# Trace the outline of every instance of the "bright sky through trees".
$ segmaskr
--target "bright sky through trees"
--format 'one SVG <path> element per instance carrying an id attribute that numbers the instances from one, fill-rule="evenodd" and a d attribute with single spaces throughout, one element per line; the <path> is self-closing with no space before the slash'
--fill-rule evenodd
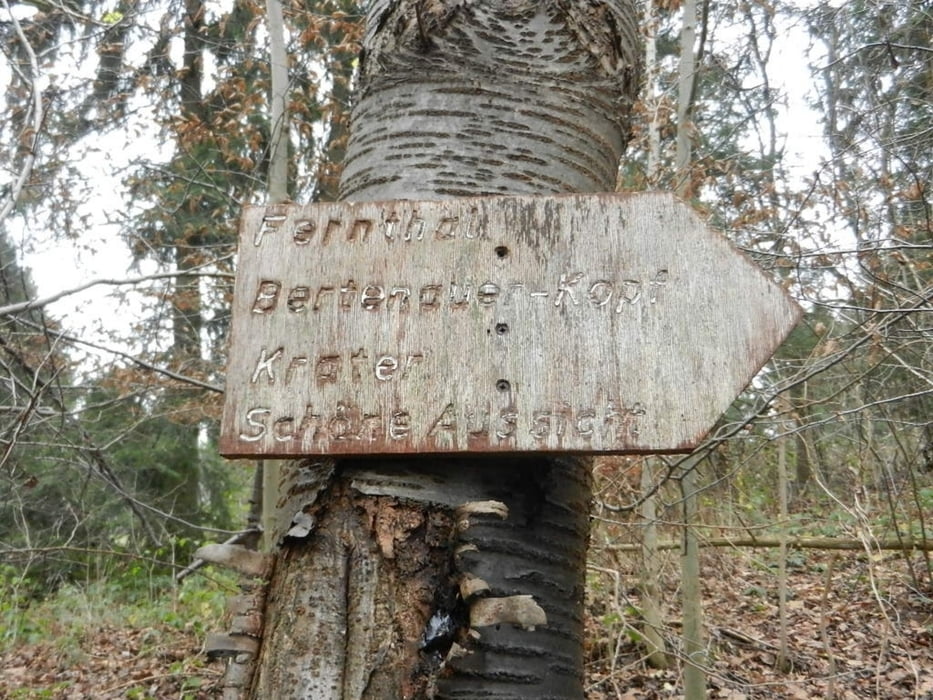
<path id="1" fill-rule="evenodd" d="M 158 271 L 151 261 L 144 261 L 133 269 L 133 260 L 120 236 L 121 219 L 132 214 L 132 208 L 123 181 L 130 166 L 144 159 L 155 162 L 167 160 L 171 154 L 158 125 L 144 101 L 137 99 L 136 116 L 124 127 L 105 134 L 93 133 L 74 147 L 81 176 L 82 198 L 80 231 L 73 231 L 67 240 L 49 226 L 41 209 L 26 219 L 15 219 L 8 224 L 26 265 L 30 268 L 40 296 L 55 294 L 98 278 L 126 278 Z M 779 122 L 788 149 L 784 165 L 792 175 L 802 178 L 812 175 L 822 156 L 822 129 L 811 105 L 809 64 L 820 60 L 811 55 L 807 30 L 796 22 L 781 29 L 774 57 L 774 84 L 781 93 Z M 126 290 L 100 286 L 50 304 L 49 312 L 61 318 L 67 328 L 118 330 L 133 318 L 134 303 L 126 297 Z M 64 62 L 58 75 L 43 77 L 43 85 L 52 80 L 93 81 L 96 56 L 79 61 L 73 58 Z M 26 19 L 37 11 L 26 4 L 11 8 L 17 18 Z M 181 51 L 180 40 L 173 42 L 173 54 Z M 0 62 L 0 81 L 9 67 Z M 152 11 L 149 16 L 157 23 L 159 13 Z M 210 57 L 208 53 L 208 80 L 210 75 Z"/>

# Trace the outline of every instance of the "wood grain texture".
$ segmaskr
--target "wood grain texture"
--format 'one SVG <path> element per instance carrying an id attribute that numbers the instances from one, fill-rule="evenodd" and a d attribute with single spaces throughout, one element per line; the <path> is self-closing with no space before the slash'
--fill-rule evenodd
<path id="1" fill-rule="evenodd" d="M 575 453 L 680 452 L 694 448 L 787 335 L 801 310 L 754 265 L 670 194 L 466 198 L 448 202 L 347 203 L 248 210 L 243 222 L 221 450 L 229 456 L 481 452 L 568 452 Z"/>

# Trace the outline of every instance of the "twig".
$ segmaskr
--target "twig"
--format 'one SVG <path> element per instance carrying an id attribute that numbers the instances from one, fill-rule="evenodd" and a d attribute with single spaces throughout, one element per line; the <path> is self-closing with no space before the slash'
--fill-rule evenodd
<path id="1" fill-rule="evenodd" d="M 224 393 L 224 388 L 195 378 L 177 373 L 163 367 L 157 366 L 129 353 L 96 343 L 64 333 L 58 333 L 57 337 L 61 340 L 80 345 L 121 357 L 133 363 L 142 368 L 175 380 L 217 393 Z M 41 325 L 25 319 L 18 319 L 19 322 L 40 329 Z"/>
<path id="2" fill-rule="evenodd" d="M 250 537 L 261 535 L 261 528 L 254 527 L 235 534 L 223 542 L 224 545 L 239 544 Z M 185 578 L 195 572 L 209 562 L 197 557 L 187 566 L 175 575 L 175 581 L 179 583 Z"/>
<path id="3" fill-rule="evenodd" d="M 46 554 L 63 553 L 110 556 L 135 560 L 166 567 L 177 568 L 177 564 L 152 557 L 131 552 L 126 552 L 97 548 L 92 548 L 68 546 L 50 546 L 44 547 L 10 548 L 0 549 L 0 558 L 13 558 L 17 556 L 29 555 L 30 556 Z"/>
<path id="4" fill-rule="evenodd" d="M 47 296 L 7 305 L 0 308 L 0 317 L 16 314 L 33 309 L 40 308 L 64 298 L 84 291 L 92 287 L 102 285 L 120 286 L 125 285 L 135 285 L 143 282 L 183 276 L 192 277 L 207 277 L 234 278 L 233 273 L 215 272 L 207 272 L 193 273 L 193 271 L 173 271 L 120 279 L 116 278 L 99 278 L 91 280 L 69 289 L 63 290 Z M 212 265 L 228 258 L 222 258 L 205 264 Z M 199 268 L 191 268 L 196 271 Z"/>
<path id="5" fill-rule="evenodd" d="M 25 155 L 19 175 L 10 187 L 9 195 L 0 207 L 0 221 L 4 220 L 12 211 L 18 200 L 26 183 L 30 178 L 35 161 L 39 138 L 44 122 L 44 111 L 42 101 L 42 95 L 37 85 L 40 72 L 36 55 L 25 34 L 19 21 L 11 10 L 7 0 L 2 0 L 3 7 L 9 16 L 22 47 L 28 58 L 31 72 L 30 86 L 32 91 L 33 107 L 32 132 L 28 149 Z"/>
<path id="6" fill-rule="evenodd" d="M 817 549 L 839 551 L 866 551 L 866 544 L 863 540 L 826 537 L 796 537 L 787 540 L 787 548 L 792 549 Z M 778 538 L 758 538 L 746 539 L 713 538 L 700 541 L 699 547 L 768 548 L 779 548 L 782 541 Z M 933 541 L 903 541 L 893 539 L 871 540 L 871 550 L 912 551 L 933 551 Z M 639 552 L 641 544 L 607 544 L 602 546 L 603 550 Z M 681 547 L 681 542 L 664 542 L 657 545 L 658 550 L 675 550 Z"/>
<path id="7" fill-rule="evenodd" d="M 828 660 L 828 671 L 826 693 L 827 700 L 835 700 L 835 677 L 837 673 L 836 659 L 833 653 L 829 637 L 827 619 L 828 597 L 832 584 L 832 579 L 837 556 L 833 556 L 828 563 L 824 579 L 824 586 L 821 597 L 821 606 L 819 624 L 821 641 Z"/>
<path id="8" fill-rule="evenodd" d="M 140 685 L 154 681 L 179 677 L 184 677 L 189 675 L 189 671 L 179 671 L 179 672 L 160 674 L 156 674 L 141 678 L 138 678 L 115 685 L 100 691 L 102 695 L 108 693 L 133 686 Z M 199 666 L 198 671 L 198 675 L 209 675 L 219 677 L 223 674 L 220 670 L 216 671 Z"/>

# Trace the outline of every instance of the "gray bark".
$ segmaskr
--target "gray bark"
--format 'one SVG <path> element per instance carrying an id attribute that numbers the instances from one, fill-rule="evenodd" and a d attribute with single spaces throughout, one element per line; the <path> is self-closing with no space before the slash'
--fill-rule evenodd
<path id="1" fill-rule="evenodd" d="M 700 488 L 697 470 L 698 458 L 690 457 L 684 464 L 685 470 L 681 479 L 682 503 L 684 519 L 683 532 L 683 545 L 681 561 L 683 624 L 683 643 L 685 658 L 683 670 L 684 700 L 704 700 L 707 696 L 705 669 L 707 662 L 706 648 L 703 639 L 701 576 L 698 539 L 696 529 L 698 523 L 698 499 Z"/>
<path id="2" fill-rule="evenodd" d="M 288 145 L 289 141 L 287 100 L 288 92 L 288 71 L 283 10 L 280 0 L 266 0 L 267 25 L 270 47 L 270 71 L 271 83 L 270 110 L 271 124 L 268 189 L 268 199 L 271 204 L 280 203 L 288 200 Z"/>
<path id="3" fill-rule="evenodd" d="M 644 526 L 641 550 L 641 584 L 643 619 L 642 633 L 648 654 L 647 661 L 653 668 L 664 669 L 669 667 L 666 643 L 662 634 L 663 619 L 660 600 L 660 592 L 657 583 L 660 577 L 657 518 L 657 493 L 654 489 L 654 460 L 648 459 L 642 463 L 641 478 L 641 493 L 650 494 L 645 497 L 639 510 Z"/>
<path id="4" fill-rule="evenodd" d="M 696 55 L 695 50 L 697 15 L 696 0 L 685 0 L 683 7 L 683 20 L 681 29 L 678 86 L 677 129 L 676 139 L 675 168 L 676 178 L 675 191 L 686 200 L 692 195 L 692 178 L 690 173 L 692 154 L 692 138 L 693 126 L 691 122 L 696 79 Z"/>
<path id="5" fill-rule="evenodd" d="M 295 462 L 282 472 L 277 533 L 283 540 L 270 587 L 263 644 L 253 698 L 583 698 L 583 597 L 590 489 L 589 464 L 580 459 L 496 457 Z M 626 140 L 628 112 L 639 81 L 637 15 L 628 0 L 570 1 L 373 0 L 369 9 L 359 87 L 341 190 L 345 200 L 438 199 L 470 195 L 611 191 Z"/>
<path id="6" fill-rule="evenodd" d="M 684 522 L 682 564 L 683 642 L 687 661 L 683 670 L 684 693 L 686 700 L 703 700 L 707 694 L 704 666 L 706 659 L 702 627 L 702 601 L 700 589 L 700 570 L 698 537 L 695 527 L 698 508 L 699 484 L 695 460 L 690 460 L 682 480 Z M 696 76 L 696 60 L 695 47 L 697 16 L 696 0 L 685 0 L 683 7 L 683 22 L 681 30 L 678 90 L 678 102 L 675 164 L 677 193 L 685 200 L 692 195 L 691 162 L 692 158 L 692 130 L 691 118 Z"/>
<path id="7" fill-rule="evenodd" d="M 356 201 L 401 198 L 435 199 L 486 194 L 538 194 L 613 190 L 619 161 L 626 142 L 630 105 L 640 80 L 640 44 L 635 10 L 629 2 L 503 0 L 499 2 L 374 0 L 370 11 L 358 103 L 354 113 L 342 187 L 342 198 Z"/>

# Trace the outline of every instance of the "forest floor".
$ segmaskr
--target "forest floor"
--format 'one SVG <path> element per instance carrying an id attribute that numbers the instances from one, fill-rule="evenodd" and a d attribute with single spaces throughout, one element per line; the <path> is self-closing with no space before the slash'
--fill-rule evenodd
<path id="1" fill-rule="evenodd" d="M 791 553 L 787 596 L 789 671 L 777 671 L 780 639 L 775 572 L 768 557 L 736 552 L 703 551 L 709 697 L 739 700 L 746 698 L 849 699 L 861 698 L 933 700 L 933 592 L 915 589 L 903 557 L 870 558 L 858 554 Z M 84 625 L 80 634 L 45 634 L 43 640 L 19 643 L 0 653 L 0 698 L 94 698 L 164 698 L 197 700 L 218 697 L 221 664 L 208 664 L 200 652 L 205 629 L 174 620 L 113 626 L 104 619 Z M 679 613 L 673 605 L 666 609 L 664 634 L 673 649 L 669 670 L 649 669 L 634 626 L 639 602 L 623 560 L 616 568 L 592 568 L 588 629 L 587 698 L 627 700 L 682 697 L 681 663 L 676 651 Z M 665 600 L 677 600 L 676 581 L 665 587 Z M 924 571 L 921 559 L 916 559 L 915 570 Z"/>
<path id="2" fill-rule="evenodd" d="M 919 591 L 913 584 L 904 558 L 899 554 L 870 557 L 850 551 L 836 555 L 808 550 L 788 553 L 786 606 L 787 622 L 787 665 L 779 672 L 780 632 L 775 550 L 760 553 L 708 549 L 703 551 L 704 630 L 707 642 L 707 684 L 709 697 L 735 700 L 775 698 L 852 700 L 861 698 L 933 700 L 933 590 Z M 589 654 L 587 697 L 592 700 L 613 699 L 627 700 L 682 697 L 682 654 L 678 654 L 680 613 L 675 604 L 665 611 L 664 639 L 672 652 L 668 670 L 650 669 L 645 662 L 645 651 L 630 615 L 640 607 L 635 589 L 627 590 L 624 574 L 616 587 L 614 579 L 591 606 L 589 639 L 596 641 Z M 669 582 L 661 598 L 677 601 L 680 591 Z M 926 570 L 920 557 L 911 562 L 918 575 Z M 607 569 L 600 571 L 605 584 Z"/>

